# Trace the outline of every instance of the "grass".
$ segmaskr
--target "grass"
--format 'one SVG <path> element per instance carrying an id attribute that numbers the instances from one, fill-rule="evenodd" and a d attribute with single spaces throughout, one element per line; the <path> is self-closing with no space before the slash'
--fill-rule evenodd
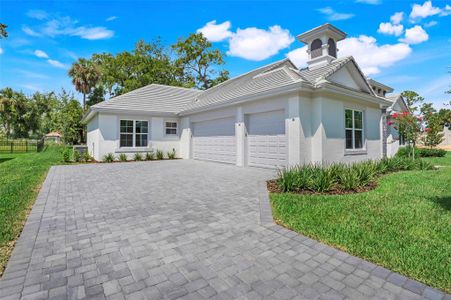
<path id="1" fill-rule="evenodd" d="M 447 292 L 451 292 L 451 208 L 451 151 L 443 158 L 426 158 L 432 163 L 443 167 L 432 171 L 406 171 L 394 173 L 380 177 L 378 188 L 365 193 L 342 195 L 304 195 L 284 193 L 270 195 L 274 216 L 277 222 L 293 230 L 373 262 Z"/>
<path id="2" fill-rule="evenodd" d="M 38 153 L 0 154 L 0 277 L 3 272 L 14 245 L 15 240 L 19 237 L 28 214 L 36 198 L 39 188 L 45 177 L 50 166 L 61 163 L 62 158 L 61 147 L 52 146 L 47 148 L 45 151 Z"/>

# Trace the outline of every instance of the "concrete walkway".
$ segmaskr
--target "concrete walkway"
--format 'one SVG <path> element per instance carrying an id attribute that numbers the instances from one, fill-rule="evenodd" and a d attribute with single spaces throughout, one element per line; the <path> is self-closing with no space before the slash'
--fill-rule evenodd
<path id="1" fill-rule="evenodd" d="M 413 299 L 422 298 L 441 299 L 448 296 L 439 291 L 290 231 L 272 223 L 264 180 L 274 176 L 274 171 L 202 162 L 177 160 L 173 161 L 62 166 L 52 168 L 44 184 L 0 283 L 0 299 L 81 299 L 86 298 L 107 299 L 174 299 L 178 298 L 195 299 L 209 298 L 226 299 L 345 299 Z"/>

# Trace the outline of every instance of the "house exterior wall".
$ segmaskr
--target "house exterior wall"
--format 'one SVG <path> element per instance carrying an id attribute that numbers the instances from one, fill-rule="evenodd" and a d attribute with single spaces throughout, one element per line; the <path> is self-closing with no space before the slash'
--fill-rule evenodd
<path id="1" fill-rule="evenodd" d="M 87 125 L 88 132 L 87 135 L 87 144 L 89 153 L 97 160 L 102 160 L 103 156 L 110 153 L 114 154 L 117 158 L 121 153 L 125 153 L 129 159 L 133 158 L 134 154 L 138 152 L 143 153 L 151 151 L 161 150 L 165 152 L 169 152 L 175 150 L 178 156 L 180 153 L 180 118 L 174 118 L 152 117 L 144 115 L 117 115 L 111 114 L 99 113 L 91 119 Z M 148 143 L 148 147 L 131 147 L 121 148 L 119 143 L 120 129 L 120 120 L 133 120 L 148 121 L 149 126 Z M 178 124 L 178 134 L 175 136 L 165 134 L 164 121 L 176 121 Z"/>
<path id="2" fill-rule="evenodd" d="M 353 101 L 328 95 L 326 96 L 318 96 L 313 99 L 312 114 L 312 130 L 313 138 L 311 144 L 311 162 L 316 163 L 347 162 L 352 162 L 371 159 L 380 159 L 382 156 L 380 123 L 382 116 L 380 108 L 376 105 L 364 104 L 360 101 Z M 344 117 L 346 108 L 354 109 L 363 111 L 364 148 L 361 150 L 345 150 L 345 121 Z"/>

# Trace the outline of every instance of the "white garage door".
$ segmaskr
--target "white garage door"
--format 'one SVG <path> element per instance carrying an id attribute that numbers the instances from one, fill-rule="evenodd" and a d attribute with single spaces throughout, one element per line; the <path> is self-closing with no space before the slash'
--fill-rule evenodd
<path id="1" fill-rule="evenodd" d="M 222 119 L 218 119 L 207 121 L 193 123 L 193 159 L 206 160 L 236 164 L 236 149 L 235 126 L 235 118 L 224 118 Z"/>
<path id="2" fill-rule="evenodd" d="M 247 124 L 248 134 L 247 138 L 248 144 L 248 166 L 268 167 L 273 168 L 287 166 L 287 139 L 285 133 L 285 115 L 283 110 L 248 115 L 248 120 Z"/>

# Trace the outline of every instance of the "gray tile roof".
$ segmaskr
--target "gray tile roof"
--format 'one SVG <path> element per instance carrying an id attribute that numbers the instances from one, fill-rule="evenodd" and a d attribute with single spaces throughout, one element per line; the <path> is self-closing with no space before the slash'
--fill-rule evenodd
<path id="1" fill-rule="evenodd" d="M 189 111 L 213 105 L 228 103 L 240 97 L 253 95 L 304 80 L 297 70 L 293 63 L 288 58 L 263 67 L 229 80 L 221 84 L 211 88 L 199 95 L 196 101 L 187 106 L 183 111 Z"/>
<path id="2" fill-rule="evenodd" d="M 190 103 L 192 103 L 196 97 L 202 93 L 202 91 L 191 89 L 154 84 L 151 84 L 110 99 L 92 106 L 92 109 L 96 110 L 113 109 L 111 110 L 121 109 L 131 111 L 155 112 L 170 113 L 178 113 Z"/>
<path id="3" fill-rule="evenodd" d="M 304 82 L 315 86 L 338 70 L 349 62 L 353 62 L 361 74 L 362 73 L 352 57 L 349 56 L 336 59 L 329 64 L 325 66 L 313 69 L 297 69 L 295 65 L 288 59 L 284 59 L 254 70 L 226 81 L 205 91 L 154 84 L 143 87 L 92 106 L 90 111 L 115 110 L 137 111 L 170 114 L 186 113 L 211 106 L 212 107 L 223 104 L 231 103 L 238 98 L 255 95 L 263 92 L 282 87 L 299 82 Z"/>

